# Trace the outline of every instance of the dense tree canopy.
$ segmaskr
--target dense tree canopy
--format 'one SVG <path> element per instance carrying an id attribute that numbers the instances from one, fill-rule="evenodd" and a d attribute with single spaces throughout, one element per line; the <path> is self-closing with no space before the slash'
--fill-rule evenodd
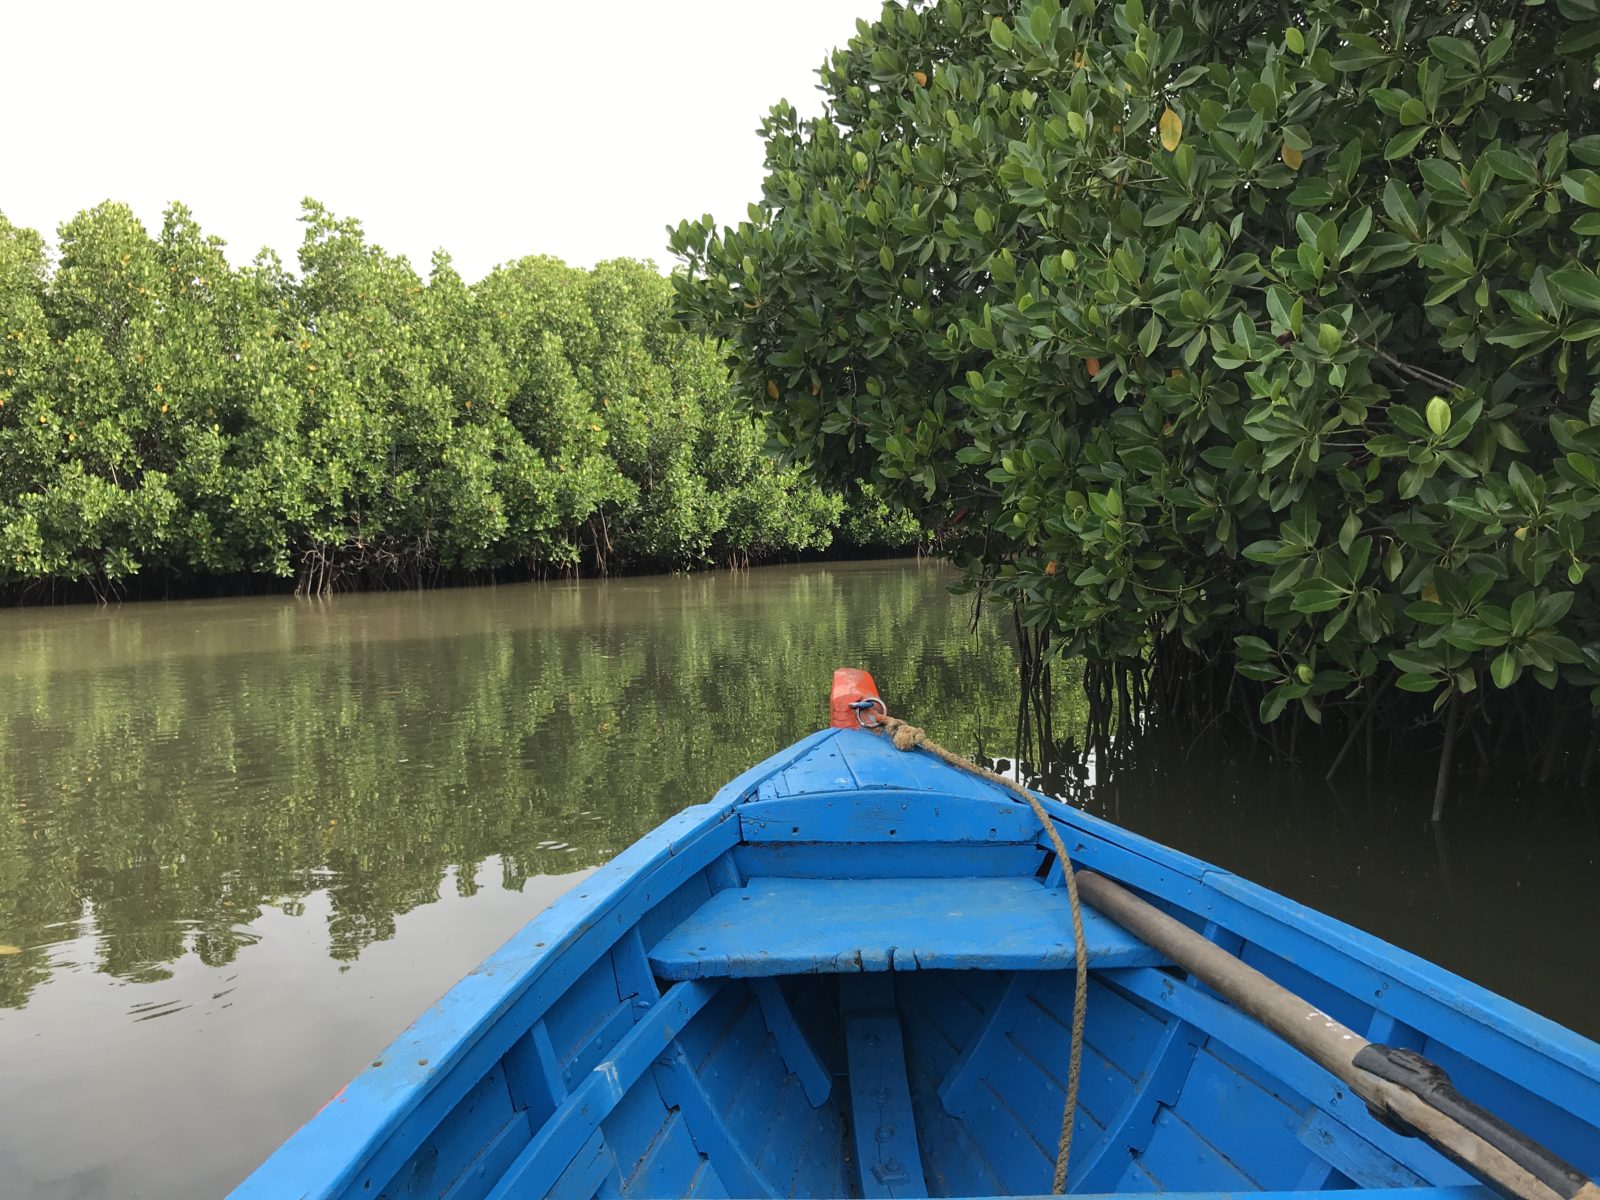
<path id="1" fill-rule="evenodd" d="M 304 587 L 424 581 L 441 573 L 726 562 L 828 546 L 842 517 L 842 497 L 769 460 L 760 430 L 732 404 L 727 372 L 713 346 L 670 320 L 671 286 L 647 264 L 615 260 L 586 272 L 543 257 L 512 262 L 469 287 L 440 254 L 425 281 L 405 262 L 366 242 L 360 226 L 308 201 L 297 276 L 268 254 L 237 270 L 180 205 L 152 238 L 124 205 L 104 204 L 64 224 L 53 266 L 40 236 L 0 220 L 0 591 L 75 584 L 104 594 L 141 571 L 167 579 L 297 575 Z M 914 542 L 917 528 L 890 514 L 846 533 L 868 542 Z"/>
<path id="2" fill-rule="evenodd" d="M 1436 708 L 1487 726 L 1512 713 L 1535 748 L 1546 744 L 1523 698 L 1569 691 L 1583 708 L 1600 678 L 1600 597 L 1591 567 L 1600 553 L 1600 282 L 1595 273 L 1600 225 L 1600 11 L 1591 0 L 1525 6 L 1402 0 L 1219 4 L 1206 0 L 945 0 L 888 6 L 821 69 L 825 115 L 806 121 L 782 103 L 765 120 L 767 181 L 748 222 L 719 232 L 707 218 L 676 230 L 682 313 L 728 343 L 745 394 L 792 451 L 834 481 L 864 477 L 956 538 L 964 564 L 1066 652 L 1134 671 L 1133 690 L 1175 662 L 1184 680 L 1219 662 L 1255 681 L 1253 715 L 1318 720 L 1329 705 L 1369 715 L 1378 696 L 1400 716 Z"/>

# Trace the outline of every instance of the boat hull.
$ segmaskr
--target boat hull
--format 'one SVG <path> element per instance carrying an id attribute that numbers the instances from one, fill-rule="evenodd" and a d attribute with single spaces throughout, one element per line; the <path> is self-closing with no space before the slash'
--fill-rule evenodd
<path id="1" fill-rule="evenodd" d="M 684 811 L 585 880 L 448 993 L 235 1192 L 237 1198 L 344 1197 L 1015 1196 L 1049 1192 L 1071 1024 L 1074 950 L 1056 862 L 1031 810 L 1001 789 L 865 731 L 831 729 L 804 740 L 734 780 L 709 803 Z M 1092 910 L 1086 923 L 1090 985 L 1086 1046 L 1069 1184 L 1073 1193 L 1295 1193 L 1350 1189 L 1448 1197 L 1487 1194 L 1437 1152 L 1378 1123 L 1345 1085 Z M 1460 1090 L 1593 1175 L 1600 1167 L 1600 1047 L 1433 965 L 1218 869 L 1049 800 L 1045 803 L 1076 864 L 1120 881 L 1369 1039 L 1418 1050 L 1449 1070 Z"/>

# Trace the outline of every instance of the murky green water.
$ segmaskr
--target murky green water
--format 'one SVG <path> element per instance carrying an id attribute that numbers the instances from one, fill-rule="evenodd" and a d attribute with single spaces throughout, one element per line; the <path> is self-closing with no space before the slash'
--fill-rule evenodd
<path id="1" fill-rule="evenodd" d="M 968 603 L 946 595 L 942 569 L 900 563 L 779 568 L 737 574 L 341 598 L 321 604 L 274 599 L 0 612 L 0 948 L 0 1010 L 0 1194 L 18 1198 L 209 1197 L 225 1192 L 437 995 L 587 870 L 752 762 L 823 723 L 830 670 L 846 662 L 870 666 L 891 703 L 957 749 L 1004 751 L 1014 720 L 1011 658 L 991 625 L 971 633 Z M 1572 806 L 1466 798 L 1444 836 L 1425 827 L 1425 788 L 1404 773 L 1344 792 L 1207 745 L 1167 747 L 1079 794 L 1091 808 L 1370 929 L 1592 1035 L 1600 1033 L 1600 830 Z"/>

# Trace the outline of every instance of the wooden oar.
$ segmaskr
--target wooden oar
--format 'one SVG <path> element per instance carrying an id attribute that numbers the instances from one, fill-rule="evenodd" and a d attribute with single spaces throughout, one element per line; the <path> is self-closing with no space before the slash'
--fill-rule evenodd
<path id="1" fill-rule="evenodd" d="M 1100 912 L 1152 946 L 1345 1083 L 1388 1123 L 1423 1139 L 1491 1187 L 1514 1200 L 1600 1200 L 1600 1186 L 1564 1160 L 1457 1093 L 1442 1069 L 1413 1053 L 1372 1043 L 1181 923 L 1101 875 L 1079 869 L 1076 882 L 1084 898 Z"/>

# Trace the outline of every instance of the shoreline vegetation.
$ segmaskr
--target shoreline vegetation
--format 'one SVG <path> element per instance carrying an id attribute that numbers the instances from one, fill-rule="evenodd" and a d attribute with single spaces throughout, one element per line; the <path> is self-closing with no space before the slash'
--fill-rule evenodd
<path id="1" fill-rule="evenodd" d="M 1529 776 L 1587 784 L 1600 766 L 1600 445 L 1600 94 L 1593 85 L 1600 10 L 1579 3 L 1517 8 L 1439 3 L 1180 4 L 1078 0 L 943 0 L 887 4 L 821 67 L 822 116 L 777 103 L 763 121 L 767 176 L 746 222 L 684 221 L 673 233 L 680 315 L 730 348 L 742 395 L 825 487 L 864 478 L 942 535 L 968 583 L 1021 626 L 1028 725 L 1049 738 L 1052 663 L 1080 660 L 1096 746 L 1160 722 L 1197 731 L 1234 727 L 1290 756 L 1319 731 L 1341 749 L 1341 769 L 1382 772 L 1393 750 L 1436 756 L 1435 821 L 1462 766 L 1520 763 Z"/>
<path id="2" fill-rule="evenodd" d="M 104 203 L 63 224 L 54 263 L 38 234 L 0 219 L 0 604 L 296 591 L 302 593 L 746 565 L 836 554 L 910 553 L 928 543 L 922 528 L 867 487 L 824 488 L 798 467 L 777 465 L 758 426 L 738 405 L 717 345 L 673 322 L 671 284 L 649 264 L 617 259 L 585 271 L 544 256 L 518 259 L 469 286 L 439 252 L 426 276 L 366 240 L 360 225 L 307 200 L 297 274 L 267 250 L 237 269 L 180 204 L 152 236 L 124 204 Z"/>

